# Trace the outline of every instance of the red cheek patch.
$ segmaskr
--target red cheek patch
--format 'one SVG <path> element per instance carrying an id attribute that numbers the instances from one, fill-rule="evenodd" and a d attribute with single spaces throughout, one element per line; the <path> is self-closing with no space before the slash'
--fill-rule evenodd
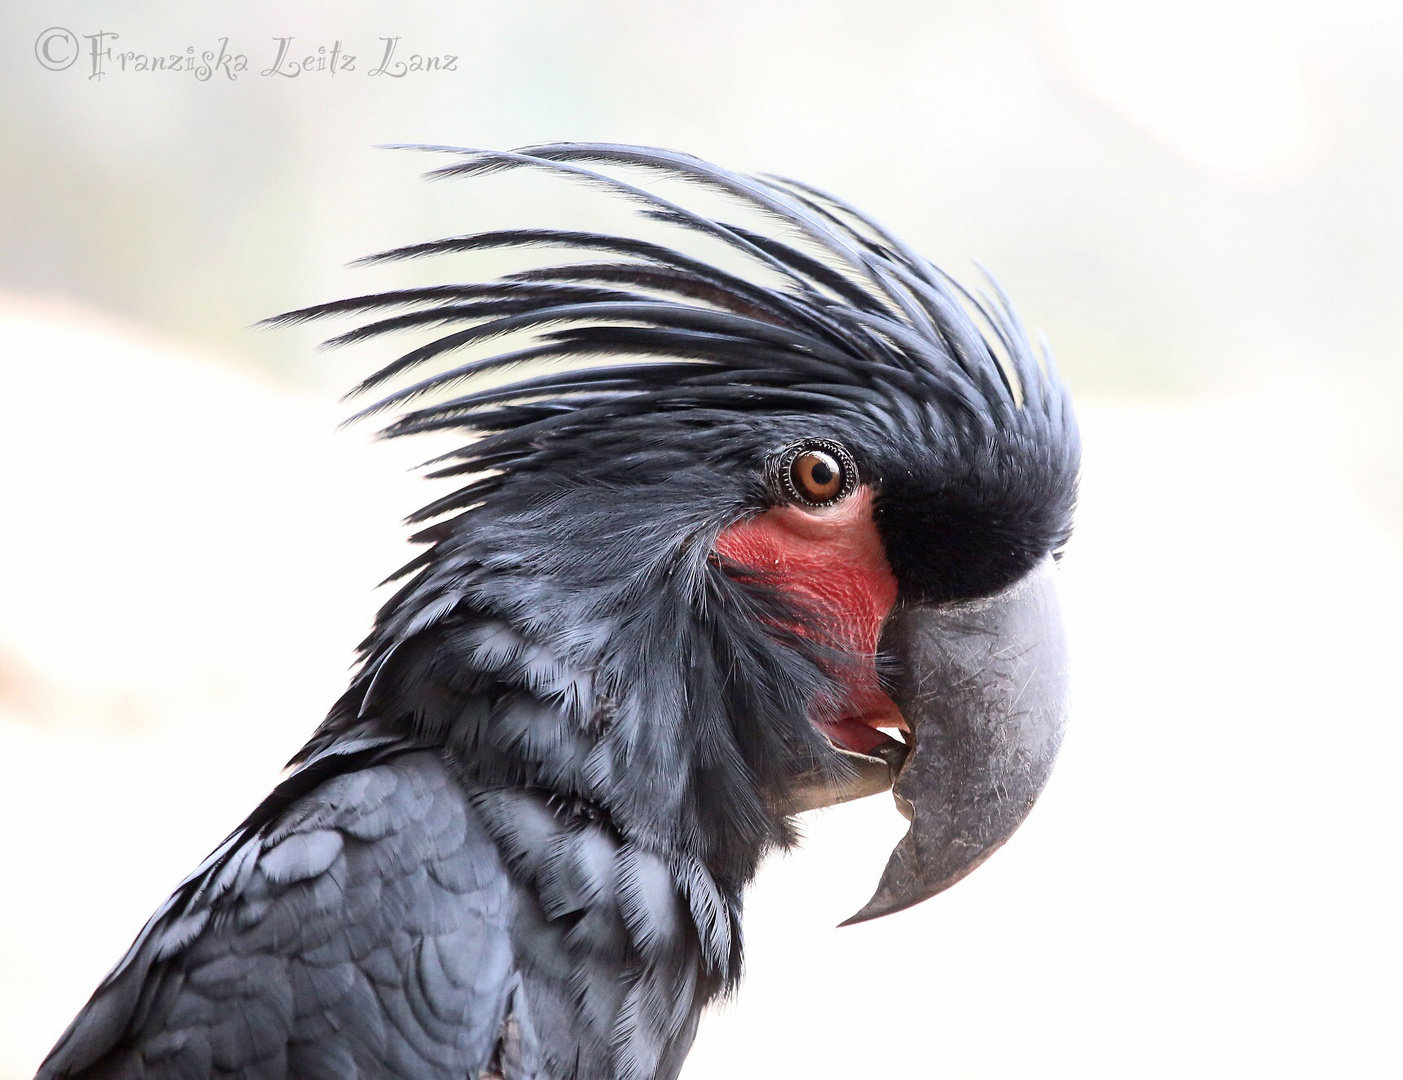
<path id="1" fill-rule="evenodd" d="M 833 507 L 810 509 L 787 505 L 776 507 L 723 531 L 716 540 L 717 553 L 762 574 L 793 599 L 808 619 L 798 628 L 812 638 L 851 652 L 855 663 L 840 672 L 848 693 L 837 718 L 816 718 L 833 742 L 864 753 L 885 739 L 873 729 L 879 725 L 906 727 L 895 705 L 878 685 L 875 655 L 882 627 L 897 598 L 897 587 L 871 515 L 872 492 L 864 486 Z"/>

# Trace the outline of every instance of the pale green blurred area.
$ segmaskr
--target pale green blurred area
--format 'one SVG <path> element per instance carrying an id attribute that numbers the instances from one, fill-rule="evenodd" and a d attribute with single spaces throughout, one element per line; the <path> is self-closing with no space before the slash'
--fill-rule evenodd
<path id="1" fill-rule="evenodd" d="M 528 178 L 422 184 L 423 157 L 371 148 L 396 141 L 508 147 L 555 139 L 603 139 L 675 146 L 739 169 L 793 175 L 846 196 L 962 277 L 977 257 L 1048 337 L 1082 404 L 1088 454 L 1079 534 L 1064 565 L 1078 689 L 1071 736 L 1046 800 L 1007 849 L 956 890 L 910 913 L 839 933 L 830 928 L 862 903 L 902 825 L 883 797 L 815 818 L 809 848 L 768 868 L 749 905 L 750 977 L 736 1002 L 706 1024 L 686 1077 L 1398 1076 L 1398 670 L 1403 528 L 1403 141 L 1403 9 L 1387 3 L 1064 3 L 128 4 L 109 0 L 0 7 L 0 504 L 14 511 L 0 539 L 0 802 L 7 887 L 0 891 L 0 1079 L 24 1079 L 149 912 L 264 791 L 334 697 L 375 605 L 371 587 L 405 556 L 397 518 L 426 495 L 401 469 L 418 455 L 330 433 L 343 408 L 333 402 L 380 354 L 314 352 L 315 332 L 248 329 L 278 310 L 402 283 L 497 269 L 491 260 L 356 271 L 343 264 L 372 250 L 502 224 L 599 224 L 612 212 Z M 33 48 L 49 26 L 121 33 L 113 49 L 245 51 L 252 67 L 234 82 L 172 74 L 44 70 Z M 260 78 L 285 36 L 357 53 L 357 72 Z M 367 78 L 389 35 L 407 53 L 457 54 L 458 72 Z"/>
<path id="2" fill-rule="evenodd" d="M 1159 394 L 1288 377 L 1341 381 L 1376 401 L 1400 389 L 1403 151 L 1394 135 L 1403 112 L 1403 13 L 1388 3 L 926 3 L 440 4 L 121 4 L 5 5 L 0 280 L 13 289 L 61 293 L 298 380 L 321 375 L 341 387 L 343 368 L 322 373 L 297 342 L 246 333 L 247 324 L 296 302 L 336 295 L 356 282 L 335 268 L 378 247 L 479 226 L 511 193 L 496 193 L 489 209 L 469 187 L 416 185 L 417 159 L 370 149 L 394 141 L 508 146 L 561 138 L 629 141 L 680 147 L 740 169 L 790 173 L 846 195 L 957 272 L 974 257 L 991 267 L 1057 349 L 1079 389 Z M 201 84 L 186 74 L 129 73 L 88 80 L 86 57 L 64 72 L 45 71 L 32 55 L 37 33 L 52 23 L 81 34 L 120 31 L 111 48 L 158 51 L 215 48 L 221 36 L 250 56 L 250 72 Z M 287 34 L 308 51 L 338 40 L 359 55 L 356 73 L 258 78 Z M 458 72 L 367 79 L 381 35 L 401 35 L 399 51 L 459 55 Z"/>

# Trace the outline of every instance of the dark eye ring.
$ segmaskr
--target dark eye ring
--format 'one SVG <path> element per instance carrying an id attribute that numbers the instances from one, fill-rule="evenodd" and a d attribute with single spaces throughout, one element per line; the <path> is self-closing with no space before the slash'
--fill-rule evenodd
<path id="1" fill-rule="evenodd" d="M 851 456 L 841 444 L 833 440 L 815 438 L 804 440 L 788 447 L 771 464 L 771 482 L 778 491 L 791 500 L 810 507 L 821 507 L 834 504 L 849 495 L 857 483 L 857 468 Z"/>

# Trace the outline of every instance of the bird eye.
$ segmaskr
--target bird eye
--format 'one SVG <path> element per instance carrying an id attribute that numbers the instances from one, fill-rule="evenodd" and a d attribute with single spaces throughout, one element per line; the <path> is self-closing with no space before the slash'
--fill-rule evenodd
<path id="1" fill-rule="evenodd" d="M 795 501 L 811 506 L 825 506 L 836 502 L 850 493 L 857 480 L 856 466 L 842 444 L 829 440 L 811 439 L 790 447 L 782 455 L 777 469 L 779 485 L 785 494 Z"/>

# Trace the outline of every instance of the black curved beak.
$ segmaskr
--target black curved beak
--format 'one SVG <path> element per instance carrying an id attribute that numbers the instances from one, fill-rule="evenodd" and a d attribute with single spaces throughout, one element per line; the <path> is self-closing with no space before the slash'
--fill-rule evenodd
<path id="1" fill-rule="evenodd" d="M 900 673 L 891 695 L 910 726 L 909 749 L 896 772 L 893 792 L 898 807 L 912 825 L 894 850 L 872 900 L 843 926 L 905 909 L 948 888 L 974 870 L 1011 836 L 1027 815 L 1048 778 L 1061 741 L 1066 717 L 1067 678 L 1065 641 L 1054 585 L 1055 566 L 1049 557 L 1006 590 L 984 600 L 905 608 L 894 615 L 883 634 L 883 647 L 897 658 Z"/>

